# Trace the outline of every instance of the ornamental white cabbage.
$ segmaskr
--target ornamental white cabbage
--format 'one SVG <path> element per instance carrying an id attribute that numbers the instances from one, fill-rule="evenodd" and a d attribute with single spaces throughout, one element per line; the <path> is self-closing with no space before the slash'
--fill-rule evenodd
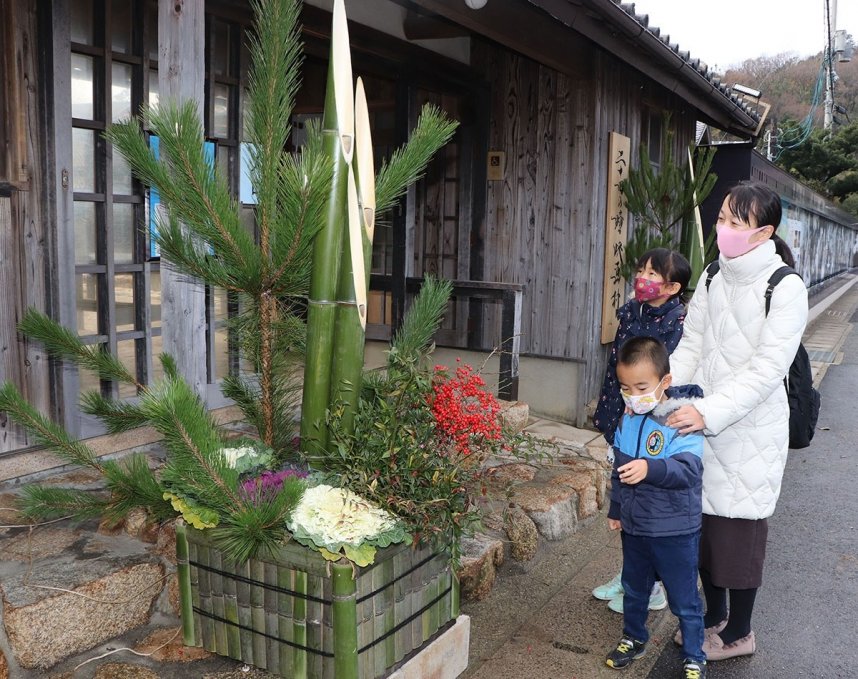
<path id="1" fill-rule="evenodd" d="M 319 485 L 305 490 L 302 499 L 292 513 L 289 528 L 294 532 L 299 526 L 306 533 L 315 537 L 315 542 L 333 545 L 339 543 L 358 545 L 364 540 L 373 538 L 395 526 L 395 520 L 389 513 L 348 490 L 324 485 Z"/>
<path id="2" fill-rule="evenodd" d="M 249 456 L 253 456 L 257 454 L 256 449 L 250 446 L 241 446 L 243 447 L 223 448 L 220 451 L 227 463 L 232 468 L 236 468 L 239 459 Z"/>

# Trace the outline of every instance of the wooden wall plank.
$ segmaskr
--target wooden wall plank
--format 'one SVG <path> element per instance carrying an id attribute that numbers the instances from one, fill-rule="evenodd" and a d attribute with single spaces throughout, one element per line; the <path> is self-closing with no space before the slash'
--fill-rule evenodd
<path id="1" fill-rule="evenodd" d="M 205 41 L 204 0 L 158 0 L 159 86 L 162 98 L 180 101 L 195 101 L 201 113 L 204 109 L 204 47 Z M 181 373 L 198 394 L 205 398 L 207 381 L 206 358 L 206 326 L 204 287 L 179 275 L 170 267 L 163 267 L 161 271 L 163 335 L 163 351 L 174 356 L 178 363 Z"/>

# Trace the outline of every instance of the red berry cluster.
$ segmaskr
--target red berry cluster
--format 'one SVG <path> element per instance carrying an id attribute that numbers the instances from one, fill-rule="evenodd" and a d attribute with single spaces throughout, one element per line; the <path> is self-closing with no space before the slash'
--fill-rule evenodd
<path id="1" fill-rule="evenodd" d="M 481 376 L 468 365 L 457 366 L 454 377 L 449 377 L 444 366 L 435 366 L 435 379 L 430 403 L 436 426 L 444 438 L 451 440 L 457 452 L 466 456 L 471 454 L 471 444 L 486 440 L 499 440 L 501 436 L 501 428 L 498 418 L 500 405 L 492 394 L 484 390 L 485 383 Z"/>

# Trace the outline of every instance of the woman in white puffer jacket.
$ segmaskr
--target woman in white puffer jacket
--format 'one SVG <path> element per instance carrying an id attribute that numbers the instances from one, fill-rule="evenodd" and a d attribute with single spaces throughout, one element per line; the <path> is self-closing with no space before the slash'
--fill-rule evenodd
<path id="1" fill-rule="evenodd" d="M 747 182 L 732 189 L 725 198 L 716 224 L 721 270 L 705 285 L 707 273 L 700 279 L 686 316 L 684 334 L 670 361 L 674 384 L 696 383 L 703 389 L 704 398 L 675 412 L 667 422 L 684 433 L 702 430 L 705 436 L 700 573 L 707 605 L 705 651 L 710 661 L 754 653 L 756 646 L 751 620 L 757 590 L 761 584 L 769 517 L 775 509 L 787 456 L 789 410 L 783 381 L 795 356 L 807 321 L 807 290 L 799 276 L 787 276 L 775 287 L 768 316 L 765 312 L 765 293 L 770 275 L 785 263 L 777 252 L 776 243 L 789 251 L 775 233 L 782 214 L 780 197 L 765 185 Z M 728 616 L 727 590 L 730 601 Z"/>

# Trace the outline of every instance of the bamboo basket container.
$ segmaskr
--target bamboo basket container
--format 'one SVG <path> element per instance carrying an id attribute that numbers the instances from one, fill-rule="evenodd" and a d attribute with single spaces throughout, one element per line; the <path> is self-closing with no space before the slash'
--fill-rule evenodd
<path id="1" fill-rule="evenodd" d="M 177 555 L 180 559 L 179 577 L 185 642 L 266 670 L 280 676 L 301 679 L 374 679 L 386 676 L 452 624 L 458 614 L 458 584 L 450 569 L 448 551 L 397 545 L 378 550 L 374 564 L 360 569 L 346 560 L 330 563 L 316 552 L 293 542 L 282 546 L 277 554 L 236 565 L 223 557 L 206 532 L 185 526 L 177 531 Z"/>

